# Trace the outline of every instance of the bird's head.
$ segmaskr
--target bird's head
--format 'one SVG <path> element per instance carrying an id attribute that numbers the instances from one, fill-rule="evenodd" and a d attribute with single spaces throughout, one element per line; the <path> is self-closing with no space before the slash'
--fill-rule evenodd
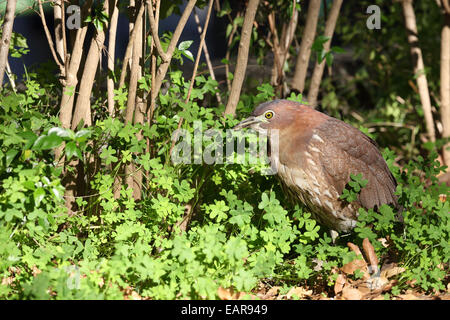
<path id="1" fill-rule="evenodd" d="M 236 125 L 233 129 L 238 130 L 245 128 L 250 128 L 256 131 L 263 131 L 276 129 L 285 131 L 292 128 L 296 131 L 308 128 L 310 124 L 314 123 L 318 120 L 322 120 L 325 115 L 307 106 L 294 101 L 284 100 L 274 100 L 262 104 L 255 108 L 251 115 Z"/>

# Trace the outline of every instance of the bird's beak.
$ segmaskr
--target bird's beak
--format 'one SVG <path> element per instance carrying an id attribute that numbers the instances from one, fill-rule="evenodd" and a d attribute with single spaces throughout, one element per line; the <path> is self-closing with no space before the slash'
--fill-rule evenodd
<path id="1" fill-rule="evenodd" d="M 258 118 L 254 116 L 250 116 L 239 123 L 235 126 L 234 125 L 233 130 L 238 130 L 252 126 L 254 124 L 262 122 Z"/>

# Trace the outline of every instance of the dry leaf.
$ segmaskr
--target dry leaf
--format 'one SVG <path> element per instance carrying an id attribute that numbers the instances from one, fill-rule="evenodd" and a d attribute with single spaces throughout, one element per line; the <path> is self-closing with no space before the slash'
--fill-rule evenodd
<path id="1" fill-rule="evenodd" d="M 11 277 L 7 277 L 3 278 L 1 284 L 7 286 L 7 285 L 11 285 L 14 281 L 15 277 L 13 276 L 9 276 Z"/>
<path id="2" fill-rule="evenodd" d="M 300 299 L 302 299 L 306 297 L 307 296 L 311 296 L 313 292 L 311 291 L 313 290 L 306 290 L 305 288 L 301 287 L 294 287 L 286 294 L 286 298 L 290 300 L 292 296 L 295 295 Z"/>
<path id="3" fill-rule="evenodd" d="M 372 289 L 365 284 L 366 285 L 360 285 L 356 288 L 361 294 L 362 298 L 363 298 L 368 295 L 372 292 Z"/>
<path id="4" fill-rule="evenodd" d="M 343 288 L 346 283 L 346 279 L 345 275 L 341 274 L 339 274 L 336 280 L 334 288 L 335 295 L 338 295 L 341 291 L 342 293 Z"/>
<path id="5" fill-rule="evenodd" d="M 420 298 L 415 295 L 410 293 L 405 293 L 407 294 L 400 295 L 397 297 L 403 300 L 420 300 Z"/>
<path id="6" fill-rule="evenodd" d="M 361 251 L 360 251 L 359 247 L 354 244 L 350 242 L 348 242 L 347 245 L 351 250 L 355 252 L 357 256 L 362 255 Z"/>
<path id="7" fill-rule="evenodd" d="M 35 277 L 42 272 L 41 270 L 34 265 L 32 268 L 32 275 Z"/>
<path id="8" fill-rule="evenodd" d="M 234 292 L 233 288 L 227 289 L 220 287 L 218 289 L 218 295 L 221 300 L 238 300 L 245 296 L 248 293 L 242 292 Z M 250 294 L 251 299 L 255 299 L 256 297 L 257 296 L 251 295 Z"/>
<path id="9" fill-rule="evenodd" d="M 105 282 L 104 283 L 104 278 L 102 277 L 101 276 L 98 282 L 99 287 L 102 288 L 103 287 Z"/>
<path id="10" fill-rule="evenodd" d="M 376 290 L 383 289 L 389 282 L 389 281 L 386 277 L 380 276 L 381 277 L 375 276 L 368 279 L 367 278 L 366 283 L 368 287 L 372 290 Z"/>
<path id="11" fill-rule="evenodd" d="M 363 241 L 363 249 L 369 262 L 369 273 L 374 274 L 378 273 L 378 259 L 375 253 L 373 245 L 372 245 L 367 237 Z"/>
<path id="12" fill-rule="evenodd" d="M 362 296 L 361 292 L 358 290 L 349 286 L 345 286 L 342 291 L 342 297 L 347 300 L 361 300 Z"/>
<path id="13" fill-rule="evenodd" d="M 367 273 L 367 265 L 365 261 L 361 259 L 356 259 L 344 265 L 341 269 L 344 273 L 348 274 L 352 274 L 358 269 L 365 273 Z"/>
<path id="14" fill-rule="evenodd" d="M 231 290 L 220 287 L 218 289 L 218 295 L 221 300 L 232 300 L 232 292 Z"/>
<path id="15" fill-rule="evenodd" d="M 265 295 L 264 294 L 261 298 L 265 300 L 273 297 L 277 295 L 281 287 L 279 286 L 275 286 L 271 288 L 270 288 Z"/>
<path id="16" fill-rule="evenodd" d="M 135 300 L 142 300 L 142 298 L 136 291 L 132 291 L 131 294 L 132 299 Z"/>
<path id="17" fill-rule="evenodd" d="M 380 277 L 382 277 L 389 278 L 399 274 L 405 271 L 405 268 L 399 267 L 394 267 L 386 269 L 381 272 Z"/>

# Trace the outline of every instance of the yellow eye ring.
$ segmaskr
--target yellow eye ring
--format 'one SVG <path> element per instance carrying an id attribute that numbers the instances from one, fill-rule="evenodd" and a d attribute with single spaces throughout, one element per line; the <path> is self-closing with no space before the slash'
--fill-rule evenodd
<path id="1" fill-rule="evenodd" d="M 270 119 L 273 118 L 274 113 L 271 111 L 269 111 L 265 113 L 265 117 L 266 119 Z"/>

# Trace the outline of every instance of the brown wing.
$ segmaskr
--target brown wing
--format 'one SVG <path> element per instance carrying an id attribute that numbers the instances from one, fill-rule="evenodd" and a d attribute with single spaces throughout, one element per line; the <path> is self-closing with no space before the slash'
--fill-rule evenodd
<path id="1" fill-rule="evenodd" d="M 394 194 L 396 187 L 396 182 L 386 163 L 378 149 L 376 143 L 371 139 L 355 128 L 337 119 L 331 118 L 316 128 L 315 133 L 319 137 L 310 141 L 321 151 L 320 155 L 324 173 L 330 184 L 334 186 L 337 191 L 340 195 L 350 179 L 350 174 L 357 174 L 362 173 L 364 178 L 368 180 L 367 184 L 361 191 L 359 195 L 358 202 L 367 209 L 381 206 L 383 204 L 393 204 L 397 207 L 397 199 Z"/>

